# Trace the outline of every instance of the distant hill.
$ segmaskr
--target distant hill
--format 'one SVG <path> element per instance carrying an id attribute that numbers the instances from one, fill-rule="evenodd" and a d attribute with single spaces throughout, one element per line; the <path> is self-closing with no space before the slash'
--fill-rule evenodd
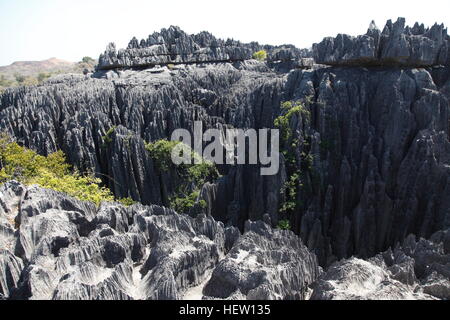
<path id="1" fill-rule="evenodd" d="M 63 60 L 55 58 L 50 59 L 41 61 L 19 61 L 15 62 L 8 66 L 0 66 L 0 74 L 4 75 L 9 79 L 13 80 L 15 74 L 20 74 L 24 76 L 30 76 L 35 75 L 42 72 L 70 71 L 73 69 L 76 63 Z"/>
<path id="2" fill-rule="evenodd" d="M 52 58 L 41 61 L 17 61 L 8 66 L 0 66 L 0 92 L 6 88 L 21 85 L 34 85 L 38 84 L 52 76 L 57 74 L 68 73 L 81 73 L 86 69 L 92 72 L 97 62 L 95 60 L 89 57 L 85 57 L 79 62 L 71 62 L 56 58 Z"/>

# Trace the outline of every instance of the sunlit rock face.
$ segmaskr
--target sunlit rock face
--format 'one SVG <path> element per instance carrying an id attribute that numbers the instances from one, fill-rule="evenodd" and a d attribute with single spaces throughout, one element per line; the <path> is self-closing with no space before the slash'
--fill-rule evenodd
<path id="1" fill-rule="evenodd" d="M 229 299 L 233 297 L 242 296 L 250 300 L 276 300 L 281 299 L 288 300 L 302 300 L 306 299 L 309 287 L 319 275 L 320 271 L 317 267 L 317 260 L 315 256 L 310 254 L 299 238 L 289 231 L 274 230 L 268 225 L 263 222 L 248 222 L 246 226 L 246 232 L 237 242 L 225 259 L 222 260 L 214 271 L 210 280 L 205 287 L 204 294 L 211 298 Z"/>
<path id="2" fill-rule="evenodd" d="M 273 62 L 278 61 L 284 61 L 284 62 L 306 58 L 311 56 L 311 51 L 304 49 L 298 49 L 291 45 L 279 46 L 264 46 L 255 42 L 249 43 L 243 43 L 231 39 L 225 40 L 219 39 L 207 32 L 203 32 L 193 35 L 189 35 L 176 26 L 172 26 L 167 29 L 163 29 L 159 32 L 155 32 L 146 39 L 139 40 L 135 38 L 132 39 L 126 49 L 117 50 L 114 43 L 109 44 L 104 52 L 99 59 L 98 70 L 107 70 L 119 68 L 143 68 L 155 66 L 168 65 L 231 62 L 238 62 L 252 59 L 254 53 L 260 50 L 264 50 L 268 51 L 268 60 Z"/>
<path id="3" fill-rule="evenodd" d="M 15 296 L 72 298 L 57 278 L 66 274 L 40 272 L 49 254 L 59 259 L 65 250 L 72 250 L 71 266 L 82 262 L 88 254 L 98 255 L 101 262 L 65 279 L 69 283 L 85 283 L 97 289 L 80 288 L 80 297 L 169 299 L 203 295 L 204 287 L 208 298 L 308 298 L 307 288 L 319 274 L 312 257 L 290 239 L 295 236 L 267 230 L 264 236 L 247 231 L 249 221 L 264 220 L 273 228 L 285 217 L 279 211 L 286 197 L 283 191 L 289 176 L 285 157 L 281 156 L 280 172 L 273 176 L 260 176 L 260 167 L 251 165 L 218 166 L 222 177 L 203 186 L 200 193 L 207 206 L 200 217 L 179 216 L 167 209 L 170 198 L 183 179 L 175 170 L 161 171 L 145 148 L 145 143 L 169 138 L 175 129 L 184 128 L 193 133 L 194 121 L 202 121 L 204 130 L 215 128 L 273 128 L 284 101 L 301 101 L 310 116 L 299 115 L 290 120 L 289 129 L 300 137 L 294 156 L 299 168 L 304 154 L 311 160 L 309 168 L 301 172 L 302 185 L 297 194 L 298 206 L 289 218 L 292 229 L 325 270 L 344 270 L 344 276 L 369 264 L 384 276 L 391 278 L 391 264 L 381 265 L 369 259 L 395 248 L 411 235 L 431 241 L 432 236 L 450 227 L 450 150 L 449 111 L 450 87 L 449 38 L 443 26 L 436 25 L 428 29 L 418 24 L 408 28 L 400 18 L 380 31 L 372 23 L 367 34 L 356 38 L 341 36 L 326 39 L 309 50 L 302 50 L 289 45 L 276 47 L 217 39 L 208 33 L 190 36 L 175 26 L 157 33 L 142 41 L 132 40 L 127 49 L 117 50 L 111 45 L 102 56 L 96 73 L 87 75 L 63 75 L 52 78 L 41 86 L 10 89 L 0 96 L 0 131 L 6 131 L 21 144 L 46 155 L 62 148 L 72 166 L 82 172 L 93 172 L 120 198 L 130 197 L 144 205 L 150 213 L 138 215 L 133 209 L 104 204 L 102 208 L 76 202 L 73 207 L 58 202 L 48 210 L 40 199 L 20 209 L 29 212 L 24 215 L 6 201 L 19 204 L 24 193 L 39 197 L 26 187 L 8 185 L 0 198 L 0 236 L 2 270 L 6 270 L 0 283 L 3 297 L 11 297 L 11 287 Z M 420 297 L 445 297 L 448 286 L 448 273 L 412 273 L 398 271 L 408 280 L 394 279 L 385 292 L 397 292 L 395 286 L 421 283 Z M 284 253 L 291 245 L 300 252 L 287 253 L 290 276 L 282 277 L 272 267 L 285 256 L 273 256 L 258 251 L 277 250 Z M 186 243 L 191 257 L 183 270 L 174 263 L 184 249 L 164 260 L 168 247 L 176 247 L 179 242 Z M 177 224 L 192 224 L 193 232 L 181 228 L 177 240 L 150 225 Z M 269 270 L 254 282 L 247 262 L 254 260 Z M 229 291 L 225 297 L 214 291 L 214 287 L 227 274 Z M 294 283 L 294 260 L 310 268 Z M 250 255 L 241 261 L 242 277 L 230 271 L 244 250 Z M 252 60 L 253 52 L 267 50 L 268 61 Z M 376 286 L 368 291 L 366 298 L 382 298 Z M 154 236 L 161 239 L 153 253 L 147 249 Z M 98 287 L 105 277 L 115 277 L 114 284 Z M 214 232 L 197 229 L 203 223 L 215 225 Z M 320 298 L 332 297 L 326 288 L 313 296 Z M 325 272 L 323 282 L 332 281 L 336 276 Z M 67 271 L 67 261 L 61 258 L 62 273 Z M 34 286 L 36 279 L 45 279 L 45 285 Z M 410 269 L 421 260 L 413 256 Z M 100 234 L 117 237 L 107 242 Z M 252 248 L 245 243 L 258 239 Z M 112 132 L 105 144 L 105 136 L 113 128 Z M 114 252 L 104 257 L 104 250 Z M 270 241 L 282 237 L 284 242 Z M 157 270 L 173 270 L 161 274 Z"/>
<path id="4" fill-rule="evenodd" d="M 251 241 L 256 250 L 273 250 L 267 253 L 262 253 L 259 269 L 249 269 L 245 259 L 233 261 L 235 267 L 246 269 L 246 277 L 260 280 L 254 283 L 250 282 L 240 289 L 254 290 L 249 298 L 269 299 L 275 297 L 282 299 L 305 298 L 303 294 L 319 275 L 320 270 L 316 258 L 292 232 L 273 231 L 271 227 L 263 223 L 251 223 L 242 240 L 240 232 L 234 227 L 226 227 L 212 218 L 202 215 L 193 218 L 162 207 L 136 205 L 129 207 L 104 203 L 98 208 L 90 204 L 76 200 L 60 193 L 35 187 L 26 187 L 11 181 L 0 188 L 4 211 L 0 211 L 0 217 L 13 217 L 17 224 L 4 220 L 1 227 L 15 230 L 14 234 L 1 233 L 0 241 L 9 245 L 0 251 L 0 292 L 4 298 L 40 300 L 141 300 L 175 300 L 191 296 L 201 300 L 203 296 L 203 288 L 208 281 L 208 289 L 217 292 L 223 289 L 220 283 L 215 283 L 213 275 L 221 271 L 220 265 L 224 263 L 229 252 L 233 255 Z M 278 268 L 283 268 L 283 276 L 277 276 Z"/>
<path id="5" fill-rule="evenodd" d="M 354 258 L 336 263 L 328 269 L 315 284 L 311 299 L 318 300 L 406 300 L 450 299 L 449 267 L 450 263 L 450 229 L 434 234 L 430 240 L 419 239 L 417 242 L 414 236 L 408 237 L 403 244 L 366 261 Z"/>
<path id="6" fill-rule="evenodd" d="M 407 67 L 427 67 L 443 65 L 448 65 L 450 61 L 450 38 L 444 25 L 435 24 L 430 28 L 425 28 L 423 24 L 416 23 L 413 27 L 405 26 L 405 18 L 399 18 L 394 24 L 390 19 L 384 28 L 381 32 L 372 21 L 367 34 L 354 37 L 340 33 L 336 38 L 327 38 L 313 47 L 314 57 L 317 63 L 339 66 L 392 66 Z"/>

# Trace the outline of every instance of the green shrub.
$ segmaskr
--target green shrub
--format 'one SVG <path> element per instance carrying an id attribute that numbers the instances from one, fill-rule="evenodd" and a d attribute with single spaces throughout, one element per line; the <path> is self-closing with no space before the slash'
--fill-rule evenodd
<path id="1" fill-rule="evenodd" d="M 174 141 L 160 140 L 153 143 L 148 143 L 146 146 L 147 151 L 149 152 L 151 157 L 154 161 L 159 170 L 164 171 L 170 170 L 168 169 L 174 166 L 171 157 L 173 149 L 181 142 Z"/>
<path id="2" fill-rule="evenodd" d="M 200 195 L 200 191 L 195 191 L 185 197 L 176 197 L 172 198 L 171 203 L 171 208 L 175 210 L 176 212 L 181 213 L 187 213 L 198 204 L 200 208 L 204 209 L 208 206 L 205 200 L 198 200 Z"/>
<path id="3" fill-rule="evenodd" d="M 112 141 L 112 136 L 116 129 L 116 126 L 112 126 L 106 133 L 105 136 L 102 137 L 103 144 L 102 145 L 103 148 L 107 148 L 110 143 L 111 145 Z"/>
<path id="4" fill-rule="evenodd" d="M 39 155 L 35 152 L 26 148 L 20 146 L 4 135 L 0 137 L 0 184 L 13 179 L 28 185 L 38 185 L 43 188 L 52 189 L 56 191 L 62 192 L 81 200 L 92 202 L 98 205 L 104 201 L 109 202 L 114 201 L 114 197 L 111 191 L 107 188 L 101 186 L 101 180 L 92 176 L 83 176 L 70 170 L 70 166 L 66 161 L 64 153 L 59 151 L 49 155 L 47 157 Z M 132 199 L 123 199 L 117 200 L 125 205 L 132 205 Z"/>
<path id="5" fill-rule="evenodd" d="M 190 154 L 192 160 L 191 164 L 185 164 L 177 165 L 172 162 L 172 153 L 175 147 L 179 146 L 182 142 L 174 141 L 160 140 L 153 143 L 146 144 L 146 148 L 157 167 L 159 171 L 164 172 L 171 170 L 175 171 L 182 181 L 177 187 L 175 194 L 170 201 L 170 207 L 180 213 L 185 213 L 190 211 L 193 207 L 197 205 L 201 208 L 206 208 L 207 204 L 204 200 L 198 200 L 201 188 L 207 181 L 213 181 L 220 176 L 215 165 L 211 162 L 207 161 L 189 147 L 184 144 L 182 151 Z"/>
<path id="6" fill-rule="evenodd" d="M 116 200 L 118 201 L 118 202 L 125 206 L 131 206 L 137 203 L 132 199 L 128 197 L 129 198 L 124 198 Z"/>
<path id="7" fill-rule="evenodd" d="M 281 205 L 280 212 L 285 214 L 291 212 L 295 210 L 297 206 L 297 200 L 298 190 L 300 186 L 300 173 L 297 172 L 293 174 L 290 177 L 289 181 L 286 182 L 282 189 L 282 193 L 284 193 L 286 198 L 285 202 Z"/>
<path id="8" fill-rule="evenodd" d="M 289 217 L 297 212 L 302 207 L 302 202 L 297 198 L 300 191 L 304 186 L 302 182 L 306 172 L 311 170 L 313 166 L 313 156 L 308 152 L 309 146 L 308 139 L 302 139 L 294 134 L 292 127 L 294 125 L 292 122 L 295 117 L 303 121 L 310 121 L 311 115 L 309 111 L 305 108 L 301 102 L 297 101 L 286 101 L 281 104 L 281 109 L 282 113 L 274 122 L 274 126 L 280 130 L 281 149 L 285 159 L 286 169 L 289 179 L 285 184 L 281 190 L 281 194 L 285 197 L 285 201 L 280 204 L 280 212 L 284 216 Z"/>
<path id="9" fill-rule="evenodd" d="M 187 164 L 175 165 L 172 160 L 172 153 L 175 147 L 176 147 L 182 142 L 174 141 L 160 140 L 153 143 L 146 144 L 146 148 L 160 171 L 166 171 L 170 169 L 177 170 L 178 174 L 189 182 L 191 182 L 198 186 L 203 184 L 209 181 L 217 179 L 219 175 L 216 166 L 211 162 L 204 159 L 189 147 L 185 145 L 183 145 L 184 152 L 191 153 L 192 164 Z"/>
<path id="10" fill-rule="evenodd" d="M 291 230 L 291 225 L 289 220 L 280 220 L 277 227 L 279 228 L 277 229 L 286 230 Z"/>
<path id="11" fill-rule="evenodd" d="M 288 143 L 292 139 L 293 133 L 291 128 L 291 124 L 292 118 L 296 115 L 302 115 L 307 118 L 311 117 L 310 116 L 310 112 L 299 102 L 286 101 L 282 103 L 281 107 L 282 111 L 282 115 L 275 119 L 274 123 L 275 127 L 281 131 L 281 138 L 284 143 Z"/>
<path id="12" fill-rule="evenodd" d="M 6 181 L 11 179 L 11 176 L 6 172 L 5 168 L 2 168 L 0 171 L 0 184 Z"/>
<path id="13" fill-rule="evenodd" d="M 29 179 L 36 177 L 43 169 L 51 172 L 55 175 L 60 177 L 68 174 L 70 166 L 66 163 L 64 154 L 60 151 L 52 154 L 47 157 L 41 156 L 33 151 L 20 146 L 16 142 L 11 142 L 8 138 L 4 136 L 0 138 L 0 161 L 4 177 L 11 179 L 16 179 L 27 183 Z"/>
<path id="14" fill-rule="evenodd" d="M 261 61 L 265 61 L 267 58 L 267 52 L 265 50 L 261 50 L 259 51 L 254 53 L 253 55 L 253 59 L 255 59 Z"/>
<path id="15" fill-rule="evenodd" d="M 219 175 L 215 165 L 210 162 L 203 162 L 203 163 L 190 166 L 189 167 L 187 171 L 187 175 L 189 180 L 197 185 L 202 185 L 206 183 L 207 181 L 211 181 L 217 179 Z"/>
<path id="16" fill-rule="evenodd" d="M 42 169 L 38 173 L 37 175 L 29 180 L 28 184 L 34 185 L 35 184 L 47 189 L 50 189 L 65 193 L 80 200 L 94 203 L 98 205 L 102 202 L 110 202 L 114 201 L 114 197 L 109 189 L 100 186 L 101 180 L 90 176 L 81 176 L 75 173 L 62 176 L 57 176 L 50 171 Z"/>
<path id="17" fill-rule="evenodd" d="M 304 170 L 310 171 L 313 169 L 314 159 L 314 158 L 312 154 L 303 152 L 301 155 L 302 159 L 302 166 L 306 169 Z"/>

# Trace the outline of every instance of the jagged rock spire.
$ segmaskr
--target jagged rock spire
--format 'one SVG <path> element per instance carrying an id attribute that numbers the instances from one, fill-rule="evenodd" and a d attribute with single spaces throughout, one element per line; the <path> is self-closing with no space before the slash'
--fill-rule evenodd
<path id="1" fill-rule="evenodd" d="M 379 30 L 379 29 L 376 24 L 374 20 L 372 20 L 369 26 L 368 30 L 371 31 L 375 30 Z"/>
<path id="2" fill-rule="evenodd" d="M 135 36 L 130 42 L 127 48 L 116 52 L 109 47 L 106 52 L 100 56 L 99 61 L 98 69 L 103 70 L 120 68 L 151 67 L 156 65 L 225 62 L 237 62 L 251 59 L 254 52 L 265 49 L 271 58 L 278 61 L 287 59 L 291 61 L 297 61 L 302 58 L 307 58 L 311 57 L 310 50 L 303 50 L 299 49 L 294 46 L 262 46 L 255 42 L 249 43 L 242 43 L 238 41 L 230 40 L 223 40 L 215 37 L 210 33 L 205 31 L 190 36 L 179 27 L 175 26 L 170 26 L 169 28 L 153 33 L 145 40 L 139 41 Z"/>
<path id="3" fill-rule="evenodd" d="M 444 65 L 450 65 L 450 42 L 446 30 L 443 25 L 435 25 L 429 29 L 425 29 L 424 26 L 417 23 L 411 28 L 406 26 L 405 22 L 405 18 L 398 18 L 395 24 L 389 19 L 381 34 L 374 21 L 372 21 L 366 34 L 358 37 L 353 37 L 346 35 L 339 35 L 335 39 L 331 38 L 325 38 L 321 43 L 313 45 L 313 51 L 314 57 L 317 63 L 329 65 L 343 65 L 362 66 L 385 65 L 393 65 L 405 67 L 424 67 Z"/>

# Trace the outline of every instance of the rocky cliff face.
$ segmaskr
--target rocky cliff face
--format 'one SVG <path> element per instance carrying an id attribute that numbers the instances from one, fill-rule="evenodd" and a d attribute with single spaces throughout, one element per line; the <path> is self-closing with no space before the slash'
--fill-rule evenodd
<path id="1" fill-rule="evenodd" d="M 190 64 L 207 63 L 234 62 L 250 60 L 255 52 L 262 50 L 268 51 L 268 60 L 271 62 L 284 62 L 297 61 L 301 58 L 306 58 L 311 56 L 310 50 L 304 50 L 298 49 L 293 46 L 263 46 L 256 43 L 245 44 L 232 39 L 224 40 L 215 38 L 212 34 L 205 32 L 194 35 L 188 35 L 178 27 L 172 26 L 170 28 L 161 30 L 161 32 L 155 32 L 146 39 L 139 41 L 135 38 L 132 39 L 126 49 L 117 50 L 114 43 L 109 44 L 105 52 L 100 56 L 98 70 L 105 70 L 121 68 L 144 68 L 172 64 Z"/>
<path id="2" fill-rule="evenodd" d="M 202 121 L 204 128 L 272 128 L 281 111 L 282 101 L 301 101 L 310 116 L 297 115 L 290 122 L 290 129 L 299 137 L 298 154 L 307 155 L 311 163 L 302 173 L 302 185 L 297 194 L 299 206 L 289 218 L 294 230 L 325 269 L 337 261 L 355 256 L 367 260 L 407 240 L 411 234 L 424 239 L 450 227 L 450 176 L 449 109 L 450 89 L 449 36 L 441 25 L 426 29 L 419 24 L 409 29 L 401 18 L 395 23 L 388 22 L 383 33 L 372 25 L 367 34 L 356 38 L 340 35 L 336 39 L 328 38 L 313 47 L 313 52 L 288 46 L 274 47 L 220 40 L 207 33 L 188 35 L 173 26 L 140 42 L 133 38 L 127 49 L 118 51 L 111 44 L 101 58 L 95 75 L 59 76 L 41 86 L 9 90 L 0 97 L 0 129 L 8 132 L 24 145 L 46 155 L 61 148 L 77 170 L 95 172 L 119 197 L 128 197 L 151 206 L 127 209 L 109 205 L 99 211 L 84 204 L 69 205 L 45 204 L 46 215 L 29 213 L 17 232 L 11 225 L 2 229 L 2 237 L 15 248 L 4 252 L 1 260 L 8 276 L 2 280 L 2 288 L 20 287 L 15 294 L 19 297 L 73 298 L 67 288 L 77 283 L 79 298 L 181 298 L 186 290 L 207 281 L 204 294 L 214 298 L 306 298 L 307 286 L 320 274 L 314 260 L 292 236 L 247 222 L 265 219 L 274 227 L 282 217 L 279 210 L 286 196 L 282 191 L 289 174 L 283 157 L 279 175 L 263 177 L 257 165 L 221 166 L 221 179 L 203 186 L 201 196 L 207 202 L 206 217 L 182 217 L 156 206 L 165 206 L 176 182 L 170 172 L 160 172 L 144 147 L 144 143 L 169 137 L 174 129 L 183 128 L 192 131 L 194 121 Z M 334 266 L 320 281 L 326 283 L 370 264 L 382 278 L 392 276 L 387 269 L 398 262 L 365 261 L 351 259 Z M 42 265 L 59 261 L 53 241 L 58 249 L 63 242 L 68 258 L 62 258 L 60 275 L 39 276 Z M 60 221 L 64 240 L 29 239 L 49 227 L 47 219 Z M 191 259 L 180 268 L 176 259 L 163 259 L 169 249 L 187 241 Z M 345 290 L 345 284 L 340 288 L 317 288 L 313 297 L 328 299 L 330 290 Z M 259 49 L 268 50 L 269 62 L 260 62 L 249 58 Z M 143 264 L 138 290 L 134 284 L 135 264 Z M 288 282 L 302 264 L 305 271 L 298 283 Z M 75 273 L 58 285 L 67 270 L 69 258 Z M 374 288 L 365 297 L 388 297 Z M 286 269 L 282 272 L 272 270 L 281 261 L 286 261 Z M 239 241 L 234 230 L 223 226 L 236 227 L 245 233 Z M 181 230 L 176 237 L 164 232 L 164 228 Z M 263 265 L 273 271 L 253 272 L 255 266 Z M 18 213 L 11 208 L 5 215 L 22 216 L 22 204 Z M 420 274 L 417 281 L 423 287 L 429 275 Z M 100 262 L 78 270 L 83 263 L 93 259 Z M 35 200 L 27 210 L 42 211 Z M 214 290 L 218 284 L 228 288 L 226 294 Z M 404 282 L 396 280 L 389 285 L 403 288 Z M 99 214 L 107 223 L 95 222 Z M 111 128 L 115 129 L 105 142 L 105 136 Z M 45 278 L 45 286 L 33 284 Z M 424 294 L 442 295 L 423 289 Z M 173 226 L 190 225 L 189 230 Z M 115 278 L 113 285 L 104 279 Z M 319 64 L 311 64 L 311 55 Z M 99 257 L 87 260 L 87 254 Z M 390 286 L 384 292 L 395 292 Z M 173 271 L 159 274 L 162 269 Z"/>
<path id="3" fill-rule="evenodd" d="M 89 203 L 84 203 L 53 191 L 30 187 L 11 182 L 0 187 L 1 205 L 0 209 L 1 225 L 0 243 L 4 249 L 0 250 L 0 293 L 4 298 L 40 300 L 46 299 L 65 300 L 180 299 L 184 297 L 203 298 L 202 288 L 208 283 L 204 294 L 213 298 L 226 298 L 232 294 L 242 298 L 263 299 L 275 298 L 282 299 L 305 298 L 305 292 L 321 272 L 316 259 L 293 233 L 273 230 L 264 223 L 250 223 L 242 238 L 238 230 L 233 227 L 225 228 L 223 224 L 203 215 L 192 218 L 161 207 L 136 205 L 128 208 L 115 204 L 104 204 L 98 208 Z M 246 271 L 241 273 L 225 267 L 230 264 L 229 259 L 233 259 L 231 264 Z M 228 281 L 225 292 L 223 285 Z"/>
<path id="4" fill-rule="evenodd" d="M 394 24 L 390 19 L 382 32 L 376 26 L 374 22 L 372 22 L 367 33 L 364 35 L 356 37 L 340 34 L 335 38 L 326 38 L 321 43 L 314 45 L 314 57 L 318 63 L 330 65 L 344 65 L 348 66 L 353 65 L 359 66 L 364 65 L 372 66 L 377 65 L 386 66 L 384 65 L 411 67 L 426 67 L 444 65 L 448 65 L 450 61 L 450 39 L 444 26 L 436 24 L 430 28 L 425 28 L 423 24 L 416 23 L 412 28 L 405 26 L 405 19 L 399 18 Z"/>

